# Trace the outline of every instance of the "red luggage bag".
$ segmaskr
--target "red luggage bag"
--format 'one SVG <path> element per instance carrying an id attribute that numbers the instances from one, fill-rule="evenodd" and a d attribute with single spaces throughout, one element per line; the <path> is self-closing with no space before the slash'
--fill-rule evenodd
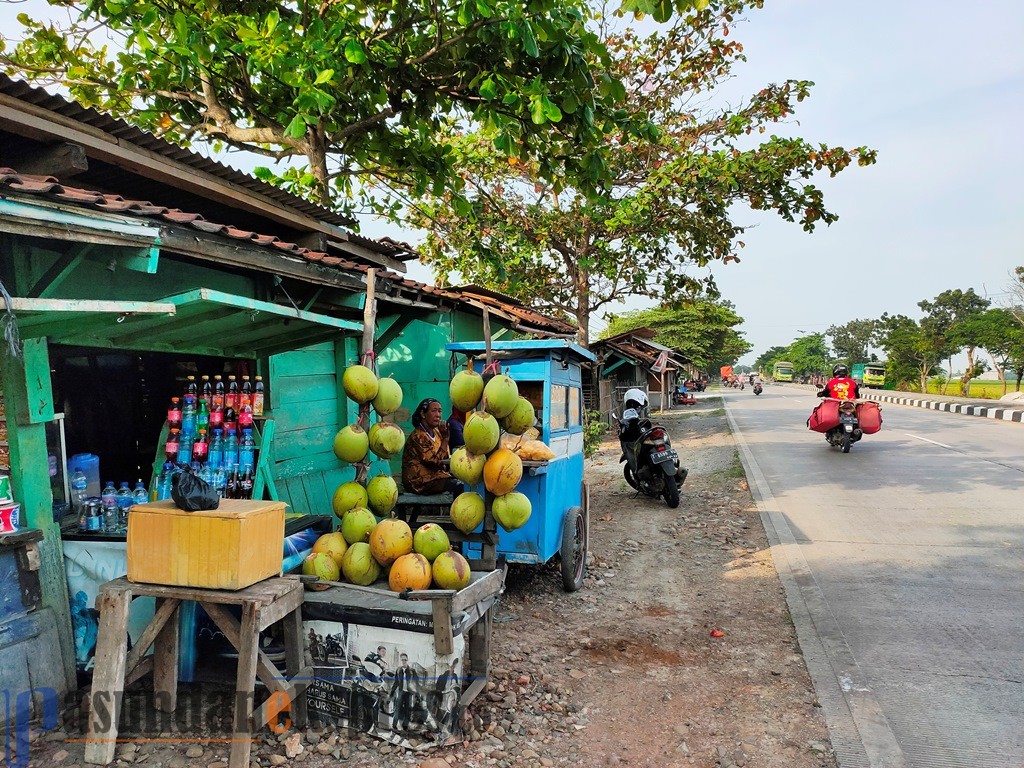
<path id="1" fill-rule="evenodd" d="M 879 431 L 882 423 L 881 410 L 877 403 L 868 401 L 858 403 L 856 409 L 856 413 L 860 429 L 866 434 L 873 434 Z"/>
<path id="2" fill-rule="evenodd" d="M 836 400 L 826 399 L 814 409 L 807 423 L 809 429 L 822 433 L 826 433 L 840 424 L 839 407 L 839 401 Z"/>

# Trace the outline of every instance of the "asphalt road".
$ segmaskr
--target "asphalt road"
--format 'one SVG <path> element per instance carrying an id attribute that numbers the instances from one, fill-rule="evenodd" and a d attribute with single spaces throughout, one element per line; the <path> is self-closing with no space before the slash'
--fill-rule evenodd
<path id="1" fill-rule="evenodd" d="M 841 766 L 1016 768 L 1024 767 L 1024 425 L 883 404 L 883 431 L 865 437 L 845 456 L 804 425 L 817 398 L 799 389 L 769 385 L 759 398 L 748 389 L 726 392 L 726 404 L 775 553 L 792 613 Z"/>

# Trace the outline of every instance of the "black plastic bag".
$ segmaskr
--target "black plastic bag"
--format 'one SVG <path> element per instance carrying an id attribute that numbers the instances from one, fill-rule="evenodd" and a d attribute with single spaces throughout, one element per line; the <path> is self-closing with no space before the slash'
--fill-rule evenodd
<path id="1" fill-rule="evenodd" d="M 176 464 L 178 470 L 172 477 L 171 497 L 179 509 L 190 512 L 199 511 L 214 510 L 218 508 L 220 499 L 219 495 L 213 486 L 196 475 L 190 466 L 183 464 Z"/>

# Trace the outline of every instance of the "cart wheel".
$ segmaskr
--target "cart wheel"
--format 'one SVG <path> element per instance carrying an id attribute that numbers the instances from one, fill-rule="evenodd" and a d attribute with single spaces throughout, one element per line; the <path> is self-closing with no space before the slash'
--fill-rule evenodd
<path id="1" fill-rule="evenodd" d="M 582 586 L 585 574 L 588 548 L 588 531 L 587 516 L 581 507 L 572 507 L 567 512 L 563 521 L 561 547 L 561 570 L 564 589 L 569 592 L 576 591 Z"/>
<path id="2" fill-rule="evenodd" d="M 627 462 L 623 468 L 623 472 L 624 478 L 628 485 L 634 489 L 638 490 L 638 485 L 630 467 Z"/>

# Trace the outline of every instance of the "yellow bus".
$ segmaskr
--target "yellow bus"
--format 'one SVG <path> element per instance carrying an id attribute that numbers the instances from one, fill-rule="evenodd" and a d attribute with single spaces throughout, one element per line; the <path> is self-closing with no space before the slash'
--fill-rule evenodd
<path id="1" fill-rule="evenodd" d="M 794 368 L 792 363 L 783 361 L 774 363 L 773 370 L 773 377 L 775 381 L 792 382 L 794 378 Z"/>

